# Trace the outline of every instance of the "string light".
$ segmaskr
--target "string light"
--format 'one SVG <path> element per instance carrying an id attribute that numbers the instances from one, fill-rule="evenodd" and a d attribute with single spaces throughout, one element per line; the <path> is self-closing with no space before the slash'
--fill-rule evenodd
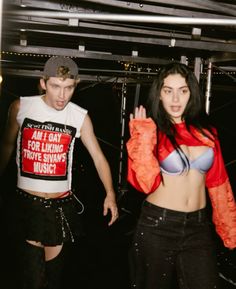
<path id="1" fill-rule="evenodd" d="M 1 51 L 0 55 L 14 56 L 33 57 L 37 58 L 48 57 L 56 56 L 57 55 L 51 54 L 37 54 L 27 53 L 23 53 L 8 51 Z M 136 71 L 137 73 L 137 63 L 119 61 L 117 62 L 122 65 L 124 70 L 127 71 L 131 71 L 129 72 Z M 157 73 L 160 69 L 160 67 L 150 67 L 150 64 L 138 66 L 140 72 L 144 72 Z M 236 71 L 227 71 L 223 72 L 219 71 L 215 71 L 214 73 L 213 71 L 213 75 L 226 75 L 224 74 L 232 75 L 236 75 Z M 79 57 L 73 56 L 69 58 L 77 58 Z M 207 74 L 207 72 L 202 72 L 203 75 Z"/>

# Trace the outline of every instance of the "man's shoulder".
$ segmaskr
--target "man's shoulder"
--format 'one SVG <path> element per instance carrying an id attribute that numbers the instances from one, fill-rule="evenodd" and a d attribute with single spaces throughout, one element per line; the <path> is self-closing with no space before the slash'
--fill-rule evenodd
<path id="1" fill-rule="evenodd" d="M 82 114 L 87 114 L 88 111 L 86 111 L 88 110 L 80 106 L 79 105 L 72 102 L 70 102 L 68 103 L 68 107 L 71 111 L 72 110 L 76 111 Z"/>
<path id="2" fill-rule="evenodd" d="M 26 95 L 28 96 L 20 96 L 20 101 L 23 101 L 21 102 L 26 101 L 24 102 L 29 101 L 39 100 L 41 97 L 41 95 L 32 95 L 34 96 L 30 95 L 31 96 Z"/>

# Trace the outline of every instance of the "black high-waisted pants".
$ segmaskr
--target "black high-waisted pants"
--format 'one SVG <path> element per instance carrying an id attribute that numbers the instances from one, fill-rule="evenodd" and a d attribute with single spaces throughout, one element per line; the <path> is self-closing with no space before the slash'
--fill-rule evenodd
<path id="1" fill-rule="evenodd" d="M 203 209 L 188 213 L 171 210 L 156 206 L 146 201 L 144 201 L 131 248 L 130 257 L 131 281 L 131 288 L 140 289 L 173 289 L 173 276 L 177 276 L 179 288 L 184 289 L 219 289 L 219 276 L 217 266 L 216 256 L 212 234 L 211 224 L 208 219 L 206 209 Z"/>

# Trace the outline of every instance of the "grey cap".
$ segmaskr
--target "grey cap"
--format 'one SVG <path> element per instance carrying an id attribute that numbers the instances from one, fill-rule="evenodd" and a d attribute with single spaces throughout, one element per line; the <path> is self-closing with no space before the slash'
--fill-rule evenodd
<path id="1" fill-rule="evenodd" d="M 70 58 L 69 57 L 57 56 L 53 56 L 46 61 L 43 72 L 43 76 L 48 77 L 57 77 L 70 78 L 74 79 L 78 78 L 78 67 L 76 63 Z"/>

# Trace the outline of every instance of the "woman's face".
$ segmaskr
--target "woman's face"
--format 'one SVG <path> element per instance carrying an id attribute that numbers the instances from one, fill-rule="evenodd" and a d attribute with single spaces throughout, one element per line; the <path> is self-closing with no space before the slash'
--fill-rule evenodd
<path id="1" fill-rule="evenodd" d="M 188 86 L 184 77 L 183 77 L 179 74 L 169 74 L 164 80 L 163 87 L 162 85 L 160 97 L 164 108 L 171 118 L 174 123 L 179 123 L 182 121 L 181 116 L 182 116 L 190 97 L 190 91 Z"/>

